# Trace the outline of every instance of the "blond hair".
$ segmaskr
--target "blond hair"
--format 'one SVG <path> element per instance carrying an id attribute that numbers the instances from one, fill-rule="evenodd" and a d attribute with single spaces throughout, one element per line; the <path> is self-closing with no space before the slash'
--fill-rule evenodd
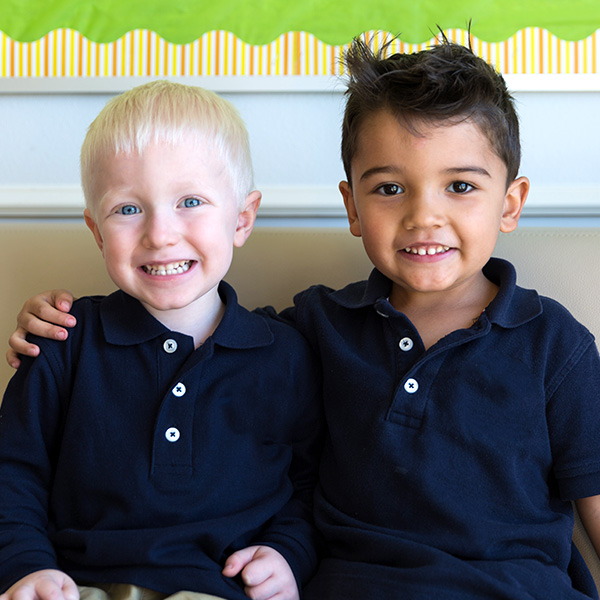
<path id="1" fill-rule="evenodd" d="M 213 92 L 194 86 L 184 85 L 164 80 L 160 80 L 136 87 L 110 100 L 89 127 L 81 149 L 80 163 L 82 185 L 88 209 L 94 197 L 95 167 L 100 159 L 119 154 L 142 153 L 149 144 L 159 142 L 176 145 L 182 141 L 196 138 L 198 144 L 210 144 L 222 160 L 231 180 L 233 190 L 240 205 L 253 188 L 253 172 L 247 130 L 239 114 L 233 105 Z"/>

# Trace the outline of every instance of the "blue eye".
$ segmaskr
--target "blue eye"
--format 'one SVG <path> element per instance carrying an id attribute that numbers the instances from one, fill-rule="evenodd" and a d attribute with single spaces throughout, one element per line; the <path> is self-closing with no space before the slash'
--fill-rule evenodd
<path id="1" fill-rule="evenodd" d="M 383 184 L 376 189 L 381 194 L 385 196 L 392 196 L 400 194 L 404 192 L 403 188 L 396 184 Z"/>
<path id="2" fill-rule="evenodd" d="M 458 181 L 451 183 L 448 189 L 453 193 L 458 194 L 465 194 L 475 188 L 472 185 L 462 181 Z"/>
<path id="3" fill-rule="evenodd" d="M 186 198 L 182 201 L 182 205 L 186 208 L 191 208 L 199 206 L 202 204 L 201 200 L 197 198 L 191 197 L 190 198 Z"/>
<path id="4" fill-rule="evenodd" d="M 131 215 L 136 214 L 140 212 L 139 208 L 133 205 L 125 205 L 119 208 L 118 208 L 116 212 L 120 214 L 127 215 Z"/>

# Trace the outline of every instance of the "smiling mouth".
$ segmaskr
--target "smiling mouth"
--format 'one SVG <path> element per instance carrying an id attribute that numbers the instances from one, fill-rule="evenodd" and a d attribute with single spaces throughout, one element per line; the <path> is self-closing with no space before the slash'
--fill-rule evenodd
<path id="1" fill-rule="evenodd" d="M 441 254 L 448 251 L 451 247 L 439 245 L 432 245 L 430 246 L 407 247 L 403 249 L 405 253 L 423 256 L 429 255 L 430 256 Z"/>
<path id="2" fill-rule="evenodd" d="M 146 274 L 156 276 L 164 276 L 181 274 L 189 270 L 193 263 L 192 259 L 185 261 L 181 261 L 164 264 L 152 265 L 143 265 L 142 268 Z"/>

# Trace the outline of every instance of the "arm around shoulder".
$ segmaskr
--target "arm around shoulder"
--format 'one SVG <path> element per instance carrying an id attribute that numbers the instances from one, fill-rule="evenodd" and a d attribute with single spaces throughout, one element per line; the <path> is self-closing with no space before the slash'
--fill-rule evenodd
<path id="1" fill-rule="evenodd" d="M 17 317 L 18 326 L 9 339 L 10 348 L 5 355 L 9 365 L 14 368 L 18 368 L 20 364 L 19 354 L 34 357 L 39 354 L 39 347 L 26 341 L 26 333 L 32 333 L 39 336 L 61 341 L 66 339 L 68 335 L 67 329 L 75 326 L 76 322 L 75 318 L 69 314 L 74 299 L 71 293 L 65 290 L 52 290 L 37 295 L 27 300 Z"/>

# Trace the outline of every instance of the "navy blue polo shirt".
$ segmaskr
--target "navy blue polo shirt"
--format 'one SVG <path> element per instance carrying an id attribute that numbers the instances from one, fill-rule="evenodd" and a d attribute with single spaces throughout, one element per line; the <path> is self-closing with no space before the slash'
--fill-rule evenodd
<path id="1" fill-rule="evenodd" d="M 220 293 L 226 305 L 225 315 L 213 335 L 195 351 L 191 337 L 168 330 L 131 297 L 120 291 L 107 297 L 82 298 L 72 308 L 78 322 L 65 344 L 37 338 L 42 354 L 35 360 L 26 359 L 10 383 L 0 410 L 0 590 L 33 571 L 56 567 L 70 574 L 78 583 L 109 582 L 131 583 L 168 594 L 184 589 L 235 599 L 246 598 L 240 583 L 220 575 L 225 559 L 234 551 L 255 543 L 273 546 L 288 560 L 300 585 L 316 568 L 315 539 L 311 516 L 321 417 L 318 374 L 308 344 L 295 329 L 240 308 L 232 287 L 221 283 Z"/>
<path id="2" fill-rule="evenodd" d="M 306 600 L 424 599 L 561 599 L 597 597 L 591 577 L 571 541 L 573 516 L 570 500 L 600 493 L 600 361 L 592 335 L 556 302 L 517 286 L 513 266 L 493 258 L 483 271 L 499 288 L 498 294 L 473 327 L 452 332 L 426 351 L 413 324 L 389 304 L 391 282 L 375 269 L 367 282 L 355 283 L 337 292 L 319 285 L 297 295 L 294 308 L 284 313 L 308 338 L 322 362 L 325 413 L 328 430 L 316 499 L 316 523 L 331 550 L 306 590 Z"/>

